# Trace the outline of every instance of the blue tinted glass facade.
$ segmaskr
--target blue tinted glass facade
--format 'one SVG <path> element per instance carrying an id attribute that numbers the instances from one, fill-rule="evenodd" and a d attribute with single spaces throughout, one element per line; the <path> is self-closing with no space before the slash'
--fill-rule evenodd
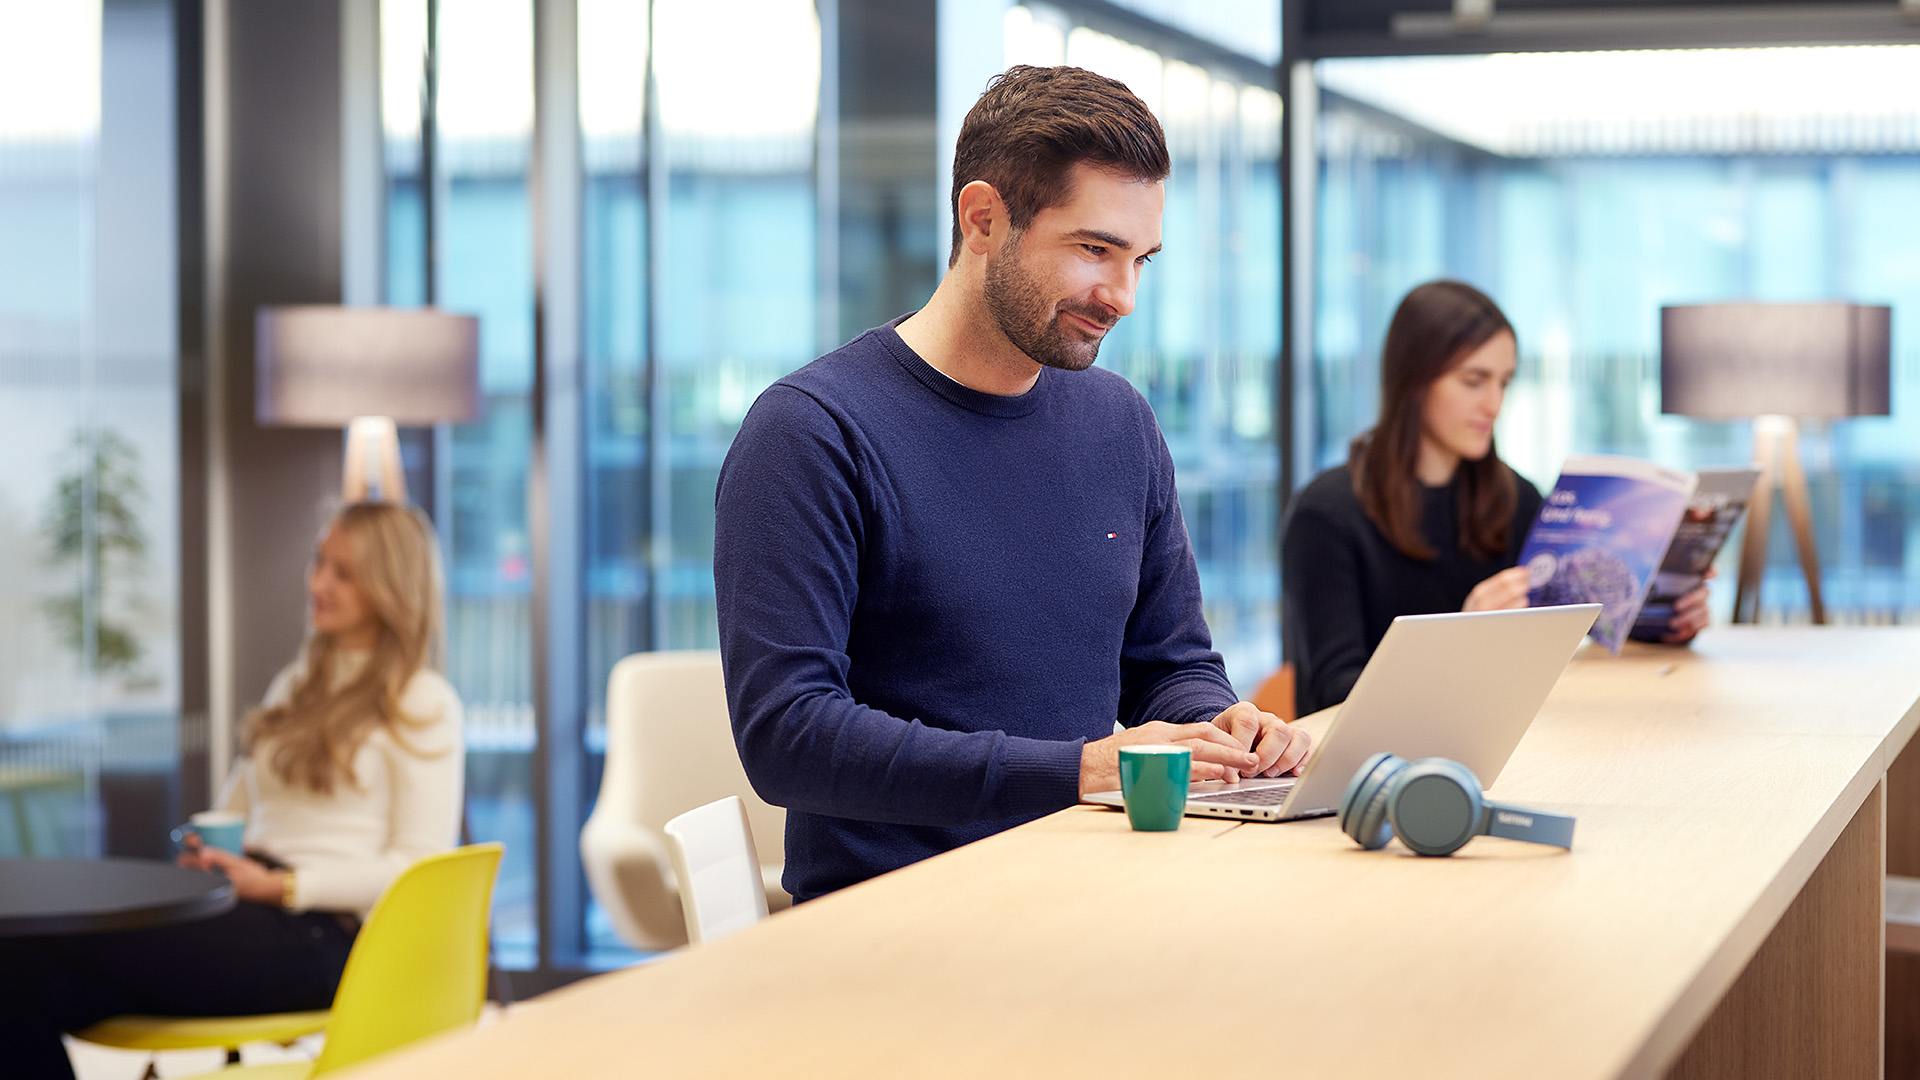
<path id="1" fill-rule="evenodd" d="M 1328 89 L 1320 101 L 1311 394 L 1301 405 L 1314 451 L 1299 480 L 1345 459 L 1347 440 L 1370 424 L 1377 408 L 1378 349 L 1394 306 L 1409 287 L 1434 277 L 1457 276 L 1484 288 L 1500 303 L 1518 330 L 1521 364 L 1497 431 L 1502 455 L 1538 485 L 1550 484 L 1567 453 L 1620 453 L 1687 468 L 1744 463 L 1753 450 L 1750 423 L 1697 421 L 1659 413 L 1659 306 L 1740 299 L 1793 301 L 1843 299 L 1894 306 L 1893 415 L 1804 425 L 1801 438 L 1828 608 L 1838 620 L 1876 622 L 1910 618 L 1920 603 L 1920 586 L 1906 573 L 1910 555 L 1920 555 L 1920 462 L 1910 437 L 1920 388 L 1920 331 L 1901 313 L 1920 309 L 1920 220 L 1909 211 L 1920 185 L 1920 153 L 1841 115 L 1807 126 L 1834 147 L 1819 153 L 1739 146 L 1755 137 L 1739 126 L 1697 125 L 1690 136 L 1652 150 L 1493 153 Z M 1776 515 L 1762 595 L 1763 619 L 1805 619 L 1808 601 L 1787 523 Z M 1345 70 L 1329 61 L 1342 88 L 1362 87 L 1394 61 L 1366 61 Z M 1715 599 L 1731 600 L 1734 555 L 1730 544 Z M 1623 139 L 1651 121 L 1624 112 L 1617 122 Z"/>

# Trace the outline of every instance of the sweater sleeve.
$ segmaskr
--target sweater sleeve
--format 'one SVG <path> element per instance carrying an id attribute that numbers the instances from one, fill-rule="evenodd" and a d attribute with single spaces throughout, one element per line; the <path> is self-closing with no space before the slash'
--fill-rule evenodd
<path id="1" fill-rule="evenodd" d="M 292 910 L 368 911 L 397 876 L 419 858 L 451 849 L 459 840 L 464 770 L 463 706 L 450 684 L 438 675 L 422 671 L 403 700 L 403 710 L 424 723 L 403 727 L 397 738 L 390 734 L 383 740 L 381 757 L 390 798 L 389 829 L 384 848 L 373 855 L 351 859 L 338 857 L 304 860 L 296 869 Z"/>
<path id="2" fill-rule="evenodd" d="M 753 788 L 768 802 L 803 812 L 898 824 L 952 825 L 1060 810 L 1077 800 L 1081 742 L 1031 739 L 996 731 L 962 732 L 928 726 L 914 718 L 893 715 L 855 701 L 849 689 L 847 644 L 858 592 L 864 520 L 859 459 L 840 427 L 819 403 L 795 387 L 776 383 L 751 409 L 722 466 L 717 492 L 714 570 L 723 670 L 736 745 Z"/>
<path id="3" fill-rule="evenodd" d="M 1155 454 L 1154 473 L 1138 591 L 1122 645 L 1119 720 L 1128 728 L 1156 720 L 1184 723 L 1208 721 L 1239 700 L 1214 649 L 1204 616 L 1197 568 L 1178 499 L 1173 463 L 1157 424 L 1153 428 Z"/>
<path id="4" fill-rule="evenodd" d="M 1311 506 L 1297 504 L 1286 526 L 1282 547 L 1283 592 L 1295 667 L 1301 682 L 1296 695 L 1304 712 L 1345 701 L 1369 658 L 1361 599 L 1363 594 L 1355 543 L 1336 519 Z"/>

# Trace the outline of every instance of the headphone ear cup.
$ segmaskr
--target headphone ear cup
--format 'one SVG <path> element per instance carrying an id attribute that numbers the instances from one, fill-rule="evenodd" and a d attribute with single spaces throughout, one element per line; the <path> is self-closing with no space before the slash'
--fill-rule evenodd
<path id="1" fill-rule="evenodd" d="M 1377 785 L 1360 814 L 1356 839 L 1364 849 L 1371 851 L 1383 849 L 1392 838 L 1393 833 L 1388 814 L 1391 783 L 1384 782 Z"/>
<path id="2" fill-rule="evenodd" d="M 1455 853 L 1477 834 L 1484 798 L 1478 779 L 1465 765 L 1446 759 L 1428 758 L 1410 764 L 1395 775 L 1389 789 L 1383 793 L 1391 831 L 1406 847 L 1422 856 L 1444 857 Z"/>
<path id="3" fill-rule="evenodd" d="M 1340 822 L 1343 831 L 1365 850 L 1377 850 L 1385 846 L 1392 837 L 1392 829 L 1388 821 L 1386 798 L 1392 779 L 1408 765 L 1406 761 L 1390 753 L 1376 753 L 1365 762 L 1350 783 L 1342 803 Z"/>

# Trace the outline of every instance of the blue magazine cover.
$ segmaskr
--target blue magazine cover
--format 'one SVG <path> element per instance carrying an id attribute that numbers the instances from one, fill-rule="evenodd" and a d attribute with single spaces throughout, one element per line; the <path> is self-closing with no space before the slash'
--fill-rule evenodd
<path id="1" fill-rule="evenodd" d="M 1551 492 L 1546 497 L 1520 555 L 1520 564 L 1529 570 L 1531 606 L 1599 602 L 1604 608 L 1588 635 L 1617 654 L 1633 625 L 1649 586 L 1667 551 L 1696 484 L 1695 475 L 1628 458 L 1588 456 L 1569 458 Z"/>

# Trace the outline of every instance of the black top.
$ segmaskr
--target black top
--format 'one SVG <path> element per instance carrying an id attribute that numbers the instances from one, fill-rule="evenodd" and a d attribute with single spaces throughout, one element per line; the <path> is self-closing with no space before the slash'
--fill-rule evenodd
<path id="1" fill-rule="evenodd" d="M 0 937 L 38 936 L 145 928 L 215 916 L 234 907 L 234 888 L 224 876 L 149 860 L 110 858 L 106 859 L 0 859 Z"/>
<path id="2" fill-rule="evenodd" d="M 1289 511 L 1282 544 L 1285 655 L 1295 666 L 1297 707 L 1302 715 L 1344 701 L 1395 616 L 1459 611 L 1475 584 L 1514 564 L 1543 500 L 1532 484 L 1515 472 L 1517 498 L 1506 552 L 1493 559 L 1475 559 L 1460 549 L 1458 527 L 1459 479 L 1449 486 L 1423 489 L 1421 531 L 1437 557 L 1419 561 L 1400 553 L 1366 515 L 1353 489 L 1350 468 L 1341 466 L 1322 473 L 1297 495 Z"/>

